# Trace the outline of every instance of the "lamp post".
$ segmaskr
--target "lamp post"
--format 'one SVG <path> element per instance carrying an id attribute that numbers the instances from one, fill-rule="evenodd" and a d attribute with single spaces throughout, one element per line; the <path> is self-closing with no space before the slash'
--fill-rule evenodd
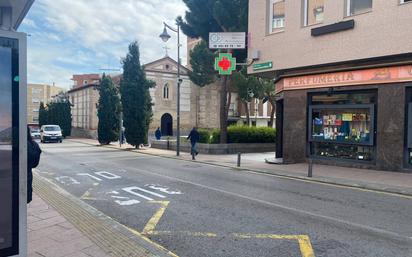
<path id="1" fill-rule="evenodd" d="M 166 42 L 172 37 L 168 34 L 167 29 L 168 29 L 176 33 L 177 33 L 178 40 L 177 45 L 178 54 L 177 59 L 178 57 L 177 78 L 177 130 L 176 134 L 177 138 L 176 149 L 176 155 L 179 156 L 180 154 L 180 85 L 182 81 L 180 77 L 180 64 L 181 66 L 180 57 L 180 27 L 178 24 L 176 29 L 170 26 L 164 22 L 164 29 L 162 33 L 159 37 L 165 42 Z"/>

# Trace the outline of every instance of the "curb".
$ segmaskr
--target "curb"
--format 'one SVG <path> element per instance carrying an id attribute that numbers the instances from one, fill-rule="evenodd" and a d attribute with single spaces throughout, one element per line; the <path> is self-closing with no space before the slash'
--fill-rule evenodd
<path id="1" fill-rule="evenodd" d="M 368 184 L 348 182 L 339 181 L 323 177 L 317 178 L 311 178 L 303 176 L 286 174 L 283 172 L 275 170 L 270 172 L 263 170 L 248 168 L 241 168 L 234 166 L 223 164 L 197 160 L 195 161 L 183 159 L 175 156 L 166 156 L 158 154 L 136 151 L 136 149 L 120 149 L 114 146 L 108 145 L 104 145 L 103 147 L 114 149 L 121 151 L 133 152 L 140 154 L 153 156 L 184 161 L 188 162 L 192 162 L 233 169 L 241 171 L 249 172 L 274 176 L 279 178 L 295 180 L 311 183 L 316 183 L 334 186 L 339 187 L 351 188 L 352 189 L 366 191 L 389 194 L 408 198 L 412 198 L 412 189 L 406 191 L 405 188 L 382 188 L 383 185 Z M 71 141 L 87 145 L 94 146 L 100 146 L 95 144 L 79 141 L 75 139 L 71 139 Z"/>
<path id="2" fill-rule="evenodd" d="M 66 191 L 49 180 L 40 176 L 35 173 L 33 184 L 36 192 L 45 202 L 51 206 L 78 229 L 82 233 L 109 255 L 116 257 L 177 257 L 177 255 L 166 249 L 162 246 L 145 237 L 138 232 L 126 227 L 84 202 L 78 199 Z"/>

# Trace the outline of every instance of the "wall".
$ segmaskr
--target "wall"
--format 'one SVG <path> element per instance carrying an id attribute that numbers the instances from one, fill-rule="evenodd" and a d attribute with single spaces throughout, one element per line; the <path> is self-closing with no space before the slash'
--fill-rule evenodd
<path id="1" fill-rule="evenodd" d="M 273 70 L 279 70 L 291 68 L 345 61 L 412 52 L 412 45 L 410 41 L 410 35 L 412 35 L 412 3 L 399 5 L 399 0 L 373 0 L 373 11 L 350 17 L 344 17 L 345 10 L 344 1 L 325 1 L 324 23 L 303 28 L 302 15 L 302 0 L 286 0 L 286 26 L 283 32 L 268 35 L 267 8 L 268 0 L 249 0 L 249 31 L 251 31 L 251 48 L 248 50 L 257 49 L 261 51 L 260 62 L 273 61 Z M 317 27 L 351 19 L 355 19 L 355 28 L 350 30 L 316 37 L 311 37 L 311 29 Z M 250 67 L 249 72 L 253 72 Z"/>

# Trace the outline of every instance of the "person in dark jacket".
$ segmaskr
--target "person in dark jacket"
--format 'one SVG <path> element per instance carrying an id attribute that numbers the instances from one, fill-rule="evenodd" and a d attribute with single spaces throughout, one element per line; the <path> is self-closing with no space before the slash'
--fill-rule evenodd
<path id="1" fill-rule="evenodd" d="M 198 131 L 197 132 L 196 127 L 193 127 L 193 128 L 190 133 L 187 139 L 190 139 L 191 145 L 191 150 L 192 160 L 195 160 L 195 156 L 199 155 L 198 154 L 198 150 L 197 152 L 196 146 L 197 142 L 200 140 L 200 135 Z"/>
<path id="2" fill-rule="evenodd" d="M 38 166 L 40 159 L 41 152 L 42 152 L 38 144 L 32 138 L 30 133 L 30 129 L 28 127 L 27 142 L 27 203 L 29 203 L 32 201 L 32 197 L 33 187 L 32 188 L 33 178 L 32 169 Z"/>
<path id="3" fill-rule="evenodd" d="M 162 136 L 162 134 L 160 129 L 159 126 L 155 132 L 155 138 L 158 140 L 160 140 Z"/>

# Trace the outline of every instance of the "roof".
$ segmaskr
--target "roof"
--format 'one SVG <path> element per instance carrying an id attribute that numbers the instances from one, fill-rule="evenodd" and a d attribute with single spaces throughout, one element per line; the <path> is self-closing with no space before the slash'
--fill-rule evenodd
<path id="1" fill-rule="evenodd" d="M 11 7 L 12 9 L 12 29 L 17 30 L 20 25 L 34 2 L 34 0 L 0 0 L 0 6 L 5 7 Z"/>
<path id="2" fill-rule="evenodd" d="M 92 87 L 97 87 L 100 85 L 96 84 L 86 84 L 88 85 L 83 85 L 79 87 L 75 88 L 72 89 L 67 92 L 68 94 L 69 92 L 69 94 L 74 92 L 79 91 Z"/>
<path id="3" fill-rule="evenodd" d="M 168 56 L 166 56 L 162 58 L 146 64 L 142 66 L 147 70 L 152 71 L 152 70 L 146 68 L 147 66 L 151 66 L 157 63 L 159 63 L 165 61 L 169 61 L 173 63 L 177 66 L 178 65 L 177 61 Z M 184 72 L 188 73 L 189 71 L 189 69 L 184 66 L 181 64 L 180 63 L 180 67 Z M 158 72 L 160 71 L 155 70 L 154 71 Z"/>

